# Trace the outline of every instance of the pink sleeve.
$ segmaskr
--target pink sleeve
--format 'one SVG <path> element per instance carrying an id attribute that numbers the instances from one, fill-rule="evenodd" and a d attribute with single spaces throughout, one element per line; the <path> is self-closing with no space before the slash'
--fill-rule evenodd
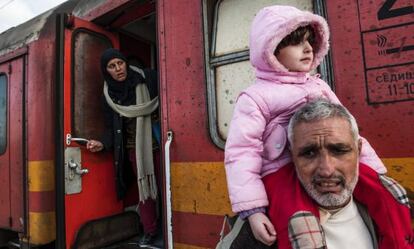
<path id="1" fill-rule="evenodd" d="M 370 144 L 366 139 L 360 136 L 360 138 L 362 141 L 362 145 L 360 157 L 360 162 L 370 167 L 380 174 L 384 174 L 387 173 L 387 169 Z"/>
<path id="2" fill-rule="evenodd" d="M 231 122 L 225 149 L 225 166 L 227 178 L 227 182 L 231 204 L 234 212 L 238 212 L 268 205 L 268 201 L 261 175 L 263 146 L 262 138 L 266 125 L 266 120 L 262 111 L 254 100 L 246 94 L 242 94 L 238 99 L 233 113 L 233 117 Z"/>

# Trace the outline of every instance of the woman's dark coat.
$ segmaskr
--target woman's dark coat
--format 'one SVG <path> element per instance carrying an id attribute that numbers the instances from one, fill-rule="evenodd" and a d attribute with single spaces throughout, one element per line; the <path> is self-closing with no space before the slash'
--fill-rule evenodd
<path id="1" fill-rule="evenodd" d="M 101 140 L 104 146 L 104 150 L 108 151 L 113 150 L 114 161 L 114 165 L 116 173 L 115 177 L 117 195 L 118 199 L 123 199 L 127 191 L 129 185 L 135 178 L 134 174 L 130 165 L 128 158 L 128 152 L 125 147 L 126 139 L 125 124 L 126 118 L 121 116 L 113 111 L 111 107 L 107 103 L 103 96 L 103 108 L 104 114 L 105 130 Z M 151 99 L 157 96 L 157 76 L 156 71 L 147 69 L 144 70 L 145 76 L 145 80 L 141 78 L 136 80 L 140 83 L 145 81 L 150 93 Z M 136 104 L 135 93 L 135 89 L 129 89 L 130 93 L 128 97 L 123 97 L 116 94 L 111 94 L 111 90 L 109 86 L 109 94 L 114 103 L 122 105 L 132 105 Z"/>

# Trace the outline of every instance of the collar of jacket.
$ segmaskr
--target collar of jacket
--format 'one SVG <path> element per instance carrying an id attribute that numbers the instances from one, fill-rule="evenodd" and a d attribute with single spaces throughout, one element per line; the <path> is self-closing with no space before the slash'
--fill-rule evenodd
<path id="1" fill-rule="evenodd" d="M 256 73 L 256 78 L 268 81 L 271 81 L 279 83 L 290 84 L 303 84 L 307 82 L 310 78 L 314 77 L 318 77 L 318 75 L 312 76 L 308 73 L 302 72 L 277 72 L 271 71 L 273 72 L 261 71 L 257 70 Z"/>

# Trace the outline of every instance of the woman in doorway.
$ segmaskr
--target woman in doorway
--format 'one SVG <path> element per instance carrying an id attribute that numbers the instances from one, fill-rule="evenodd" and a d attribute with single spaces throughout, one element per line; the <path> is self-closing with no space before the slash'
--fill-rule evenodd
<path id="1" fill-rule="evenodd" d="M 141 69 L 129 65 L 125 56 L 118 50 L 111 48 L 104 51 L 101 57 L 101 70 L 105 81 L 103 90 L 104 96 L 104 109 L 105 131 L 100 141 L 94 140 L 90 140 L 86 145 L 88 150 L 92 152 L 96 152 L 104 150 L 113 150 L 114 154 L 114 164 L 116 171 L 116 190 L 118 199 L 123 199 L 128 188 L 126 178 L 128 178 L 127 171 L 130 164 L 137 178 L 139 198 L 138 208 L 144 230 L 144 236 L 140 239 L 139 244 L 144 245 L 152 244 L 156 235 L 157 227 L 156 207 L 157 189 L 152 149 L 151 114 L 158 108 L 158 97 L 151 99 L 145 80 L 152 78 Z"/>

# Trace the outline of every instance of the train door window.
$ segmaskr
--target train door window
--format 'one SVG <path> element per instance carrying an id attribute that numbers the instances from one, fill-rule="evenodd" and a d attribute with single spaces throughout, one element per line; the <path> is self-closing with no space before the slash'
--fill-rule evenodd
<path id="1" fill-rule="evenodd" d="M 5 153 L 7 145 L 7 94 L 7 78 L 5 74 L 0 74 L 0 155 Z"/>
<path id="2" fill-rule="evenodd" d="M 249 86 L 254 81 L 254 71 L 249 62 L 249 50 L 248 43 L 250 26 L 255 14 L 263 7 L 277 4 L 282 5 L 289 5 L 309 11 L 313 10 L 319 14 L 324 15 L 323 1 L 301 0 L 292 1 L 284 0 L 203 0 L 203 7 L 205 44 L 206 70 L 206 75 L 208 87 L 208 100 L 210 132 L 211 137 L 215 144 L 221 148 L 224 148 L 235 102 L 237 97 L 241 90 Z M 321 75 L 328 75 L 324 71 L 321 71 Z M 321 67 L 325 71 L 327 67 Z"/>
<path id="3" fill-rule="evenodd" d="M 73 60 L 72 67 L 73 80 L 72 85 L 73 96 L 72 107 L 73 113 L 72 132 L 74 137 L 91 138 L 98 138 L 103 133 L 104 125 L 102 111 L 102 100 L 103 78 L 100 67 L 100 56 L 104 50 L 112 46 L 111 42 L 105 37 L 90 31 L 80 29 L 73 33 L 74 39 L 74 43 L 72 47 Z"/>

